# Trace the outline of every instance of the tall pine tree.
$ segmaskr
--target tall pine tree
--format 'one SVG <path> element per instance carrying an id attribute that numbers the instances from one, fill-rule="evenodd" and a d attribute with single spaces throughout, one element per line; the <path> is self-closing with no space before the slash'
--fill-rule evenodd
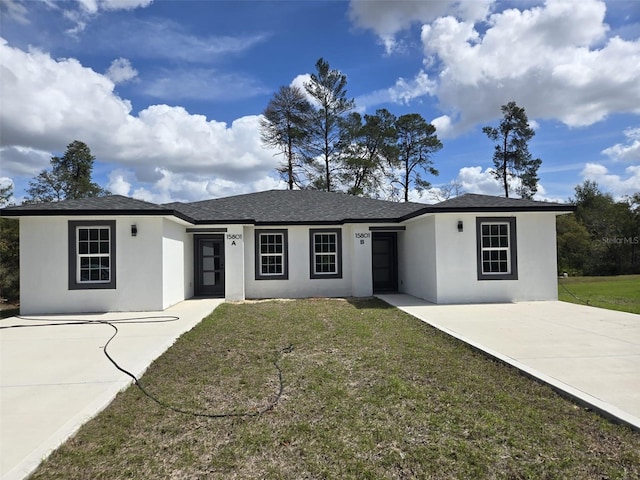
<path id="1" fill-rule="evenodd" d="M 61 157 L 51 157 L 51 170 L 44 170 L 29 183 L 27 203 L 34 203 L 56 201 L 109 195 L 110 193 L 92 181 L 92 172 L 95 159 L 86 143 L 75 140 L 67 146 L 65 154 Z"/>
<path id="2" fill-rule="evenodd" d="M 485 126 L 482 130 L 490 140 L 496 142 L 493 158 L 495 168 L 494 173 L 495 178 L 502 182 L 504 193 L 508 199 L 511 188 L 510 181 L 519 178 L 519 184 L 515 189 L 516 193 L 523 198 L 532 198 L 537 191 L 538 178 L 537 171 L 542 162 L 540 159 L 533 159 L 528 149 L 528 142 L 535 136 L 535 131 L 531 128 L 524 108 L 518 106 L 513 101 L 501 107 L 503 118 L 498 127 Z"/>
<path id="3" fill-rule="evenodd" d="M 308 139 L 312 108 L 311 104 L 306 98 L 302 90 L 294 86 L 282 86 L 270 101 L 263 113 L 263 117 L 260 122 L 261 141 L 264 145 L 278 148 L 285 158 L 277 170 L 288 184 L 288 188 L 292 189 L 296 186 L 301 187 L 303 180 L 298 173 L 303 166 L 300 157 L 300 153 Z"/>
<path id="4" fill-rule="evenodd" d="M 355 107 L 354 99 L 348 99 L 346 87 L 347 81 L 346 75 L 337 70 L 331 69 L 328 62 L 321 58 L 316 63 L 316 73 L 311 74 L 310 82 L 305 83 L 305 89 L 317 104 L 310 131 L 312 135 L 312 139 L 308 146 L 306 158 L 309 165 L 316 166 L 319 160 L 320 164 L 312 178 L 312 187 L 328 191 L 334 190 L 334 177 L 339 169 L 340 152 L 338 148 L 340 144 L 340 135 L 339 120 Z"/>

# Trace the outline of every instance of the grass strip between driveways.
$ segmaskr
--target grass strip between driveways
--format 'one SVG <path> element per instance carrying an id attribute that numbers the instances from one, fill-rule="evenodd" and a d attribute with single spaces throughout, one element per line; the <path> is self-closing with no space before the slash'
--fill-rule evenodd
<path id="1" fill-rule="evenodd" d="M 32 479 L 123 479 L 127 478 L 226 479 L 379 479 L 390 478 L 603 479 L 640 478 L 640 435 L 623 426 L 616 425 L 561 398 L 549 388 L 531 380 L 404 313 L 376 299 L 312 299 L 222 305 L 154 362 L 141 380 L 148 390 L 162 399 L 186 409 L 215 413 L 259 410 L 278 393 L 278 375 L 272 362 L 279 356 L 285 390 L 274 409 L 258 417 L 210 419 L 182 415 L 157 406 L 133 386 L 118 395 L 114 402 L 56 451 L 36 470 Z M 294 350 L 279 354 L 292 343 Z"/>
<path id="2" fill-rule="evenodd" d="M 558 292 L 559 300 L 580 304 L 587 304 L 597 307 L 640 314 L 640 275 L 623 275 L 625 276 L 573 277 L 559 279 Z"/>

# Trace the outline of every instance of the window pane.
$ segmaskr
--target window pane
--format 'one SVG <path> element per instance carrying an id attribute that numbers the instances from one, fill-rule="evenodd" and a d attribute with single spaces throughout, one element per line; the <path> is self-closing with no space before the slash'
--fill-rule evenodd
<path id="1" fill-rule="evenodd" d="M 206 286 L 211 286 L 216 284 L 215 279 L 215 272 L 204 272 L 203 275 L 203 285 Z"/>
<path id="2" fill-rule="evenodd" d="M 500 227 L 500 235 L 505 236 L 507 235 L 507 225 L 505 224 L 501 224 Z"/>
<path id="3" fill-rule="evenodd" d="M 263 274 L 282 274 L 282 256 L 266 256 L 262 258 L 262 266 L 261 270 Z"/>
<path id="4" fill-rule="evenodd" d="M 207 271 L 214 270 L 214 257 L 203 257 L 203 261 L 202 268 Z"/>
<path id="5" fill-rule="evenodd" d="M 485 224 L 483 224 L 482 227 L 482 235 L 485 236 L 489 235 L 489 225 Z"/>
<path id="6" fill-rule="evenodd" d="M 493 224 L 493 225 L 490 226 L 491 235 L 494 236 L 494 235 L 498 235 L 498 225 Z"/>
<path id="7" fill-rule="evenodd" d="M 79 283 L 86 282 L 110 282 L 111 278 L 111 245 L 110 241 L 111 231 L 110 227 L 88 227 L 86 228 L 77 228 L 77 254 L 78 276 L 77 280 Z"/>
<path id="8" fill-rule="evenodd" d="M 315 265 L 316 273 L 336 273 L 336 264 L 334 255 L 317 255 Z"/>

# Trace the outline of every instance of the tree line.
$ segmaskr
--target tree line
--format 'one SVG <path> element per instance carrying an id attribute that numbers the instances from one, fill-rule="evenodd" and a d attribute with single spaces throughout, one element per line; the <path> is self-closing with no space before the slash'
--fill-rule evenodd
<path id="1" fill-rule="evenodd" d="M 602 191 L 596 182 L 588 180 L 575 188 L 575 196 L 568 201 L 578 208 L 574 214 L 558 216 L 557 221 L 557 247 L 559 272 L 571 275 L 616 275 L 640 273 L 640 192 L 626 197 L 619 201 L 615 201 L 611 194 Z"/>
<path id="2" fill-rule="evenodd" d="M 436 128 L 417 113 L 413 113 L 397 116 L 385 109 L 379 109 L 373 114 L 361 114 L 355 111 L 355 101 L 347 96 L 347 78 L 342 72 L 331 68 L 326 59 L 320 58 L 315 65 L 316 71 L 304 85 L 304 90 L 295 86 L 282 86 L 269 102 L 263 113 L 260 126 L 261 139 L 265 146 L 278 149 L 283 159 L 277 170 L 290 189 L 305 188 L 344 192 L 353 195 L 409 200 L 409 193 L 413 188 L 420 193 L 432 186 L 427 176 L 437 176 L 440 172 L 434 167 L 433 157 L 443 146 L 436 133 Z M 512 102 L 502 106 L 503 119 L 498 127 L 484 127 L 483 131 L 491 140 L 496 142 L 493 160 L 495 177 L 501 181 L 507 198 L 513 188 L 522 198 L 530 198 L 537 192 L 537 172 L 542 160 L 533 158 L 528 150 L 528 142 L 535 134 L 528 121 L 525 110 Z"/>

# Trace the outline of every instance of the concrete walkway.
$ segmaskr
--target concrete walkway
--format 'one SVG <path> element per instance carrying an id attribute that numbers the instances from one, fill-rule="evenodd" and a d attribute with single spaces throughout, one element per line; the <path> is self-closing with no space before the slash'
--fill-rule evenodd
<path id="1" fill-rule="evenodd" d="M 104 345 L 114 333 L 113 327 L 103 324 L 91 324 L 33 328 L 0 329 L 0 478 L 6 480 L 23 479 L 54 449 L 75 433 L 80 426 L 108 405 L 118 392 L 131 383 L 131 378 L 116 369 L 103 354 Z M 120 366 L 139 377 L 153 361 L 171 346 L 180 335 L 194 327 L 223 301 L 219 299 L 192 299 L 180 303 L 162 312 L 140 312 L 46 317 L 45 322 L 12 318 L 0 320 L 0 326 L 17 325 L 33 325 L 73 320 L 106 321 L 135 317 L 176 316 L 179 320 L 160 323 L 116 323 L 119 333 L 109 345 L 108 352 Z"/>
<path id="2" fill-rule="evenodd" d="M 377 295 L 381 299 L 441 330 L 537 378 L 603 414 L 640 430 L 640 315 L 614 311 L 556 301 L 500 304 L 458 305 L 435 305 L 408 295 Z"/>

